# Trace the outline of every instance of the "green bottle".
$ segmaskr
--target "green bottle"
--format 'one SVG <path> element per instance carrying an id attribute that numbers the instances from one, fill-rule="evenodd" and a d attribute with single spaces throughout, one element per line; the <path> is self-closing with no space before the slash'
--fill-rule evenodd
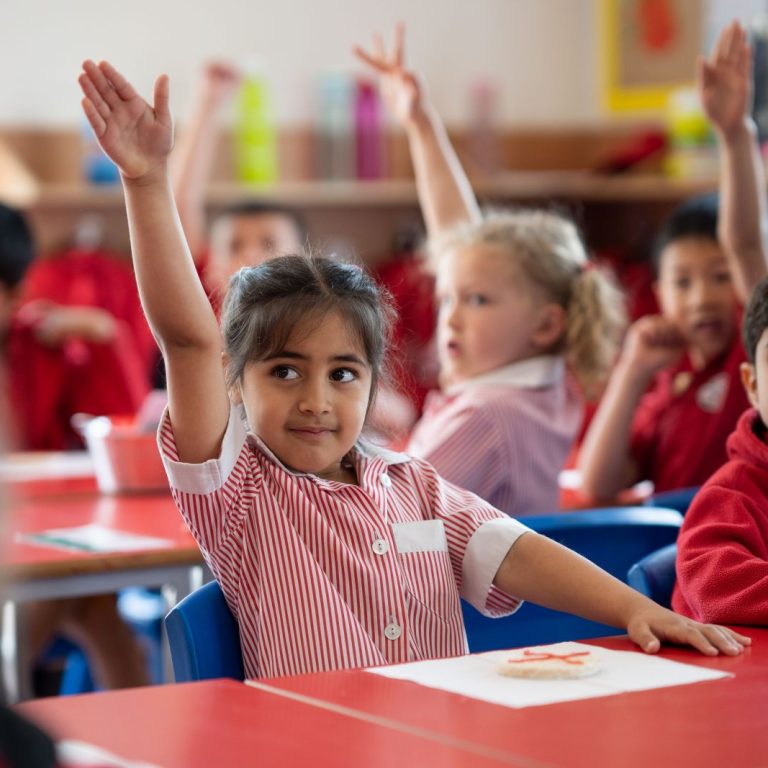
<path id="1" fill-rule="evenodd" d="M 276 136 L 268 87 L 265 78 L 256 68 L 251 67 L 243 79 L 237 101 L 237 114 L 235 126 L 235 161 L 237 177 L 241 183 L 260 185 L 274 183 L 277 179 L 277 155 Z"/>

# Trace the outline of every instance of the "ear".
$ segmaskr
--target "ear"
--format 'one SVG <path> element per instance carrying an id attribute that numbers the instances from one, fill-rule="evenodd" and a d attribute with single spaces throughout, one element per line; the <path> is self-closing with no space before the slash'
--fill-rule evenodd
<path id="1" fill-rule="evenodd" d="M 550 349 L 556 345 L 564 335 L 567 323 L 567 312 L 562 306 L 556 303 L 546 303 L 539 310 L 539 321 L 532 337 L 532 343 L 541 350 L 546 350 Z"/>
<path id="2" fill-rule="evenodd" d="M 755 408 L 759 408 L 758 403 L 757 380 L 756 371 L 754 365 L 745 362 L 740 365 L 740 370 L 741 380 L 750 403 Z"/>
<path id="3" fill-rule="evenodd" d="M 242 394 L 239 382 L 236 383 L 236 384 L 228 388 L 228 392 L 230 399 L 234 404 L 238 405 L 242 404 Z M 222 352 L 221 355 L 222 366 L 224 371 L 225 379 L 227 378 L 228 371 L 230 363 L 230 359 L 226 352 Z"/>

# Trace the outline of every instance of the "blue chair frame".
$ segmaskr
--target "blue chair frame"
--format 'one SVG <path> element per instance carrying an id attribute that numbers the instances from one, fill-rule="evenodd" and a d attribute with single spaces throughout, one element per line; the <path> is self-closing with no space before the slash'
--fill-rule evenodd
<path id="1" fill-rule="evenodd" d="M 671 607 L 671 599 L 676 577 L 675 569 L 677 550 L 677 544 L 671 544 L 657 550 L 643 558 L 632 566 L 628 571 L 627 578 L 629 585 L 638 591 L 667 608 Z"/>
<path id="2" fill-rule="evenodd" d="M 628 569 L 642 557 L 676 540 L 683 518 L 679 511 L 649 507 L 621 507 L 579 511 L 571 511 L 539 516 L 521 517 L 520 521 L 539 533 L 547 536 L 582 555 L 626 583 Z M 513 616 L 490 620 L 462 600 L 462 608 L 470 651 L 477 652 L 519 646 L 589 638 L 617 634 L 615 628 L 528 603 L 524 604 Z"/>
<path id="3" fill-rule="evenodd" d="M 685 514 L 700 486 L 690 487 L 660 492 L 651 496 L 644 501 L 645 506 L 673 509 Z"/>
<path id="4" fill-rule="evenodd" d="M 243 681 L 244 673 L 238 626 L 226 602 L 218 582 L 212 581 L 199 588 L 179 602 L 167 615 L 164 622 L 169 643 L 176 682 L 185 682 L 226 677 Z"/>

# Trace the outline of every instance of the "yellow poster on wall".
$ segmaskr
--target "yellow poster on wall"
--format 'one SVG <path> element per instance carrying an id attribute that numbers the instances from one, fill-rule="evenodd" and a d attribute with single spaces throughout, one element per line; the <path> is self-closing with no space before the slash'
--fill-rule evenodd
<path id="1" fill-rule="evenodd" d="M 611 112 L 631 112 L 663 109 L 670 90 L 692 84 L 696 57 L 701 52 L 704 30 L 704 12 L 702 0 L 599 0 L 602 90 L 604 106 Z"/>

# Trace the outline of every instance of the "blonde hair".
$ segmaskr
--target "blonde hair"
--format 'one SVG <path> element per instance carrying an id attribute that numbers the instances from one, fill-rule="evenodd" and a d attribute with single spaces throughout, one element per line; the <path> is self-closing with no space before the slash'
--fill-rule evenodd
<path id="1" fill-rule="evenodd" d="M 550 351 L 563 354 L 587 397 L 594 397 L 603 385 L 616 356 L 626 322 L 625 303 L 622 293 L 608 272 L 590 259 L 575 224 L 568 218 L 550 211 L 533 209 L 488 210 L 481 221 L 461 224 L 430 243 L 432 267 L 437 268 L 440 253 L 460 247 L 493 247 L 509 254 L 533 283 L 541 288 L 550 299 L 563 307 L 567 312 L 566 330 L 563 336 Z"/>

